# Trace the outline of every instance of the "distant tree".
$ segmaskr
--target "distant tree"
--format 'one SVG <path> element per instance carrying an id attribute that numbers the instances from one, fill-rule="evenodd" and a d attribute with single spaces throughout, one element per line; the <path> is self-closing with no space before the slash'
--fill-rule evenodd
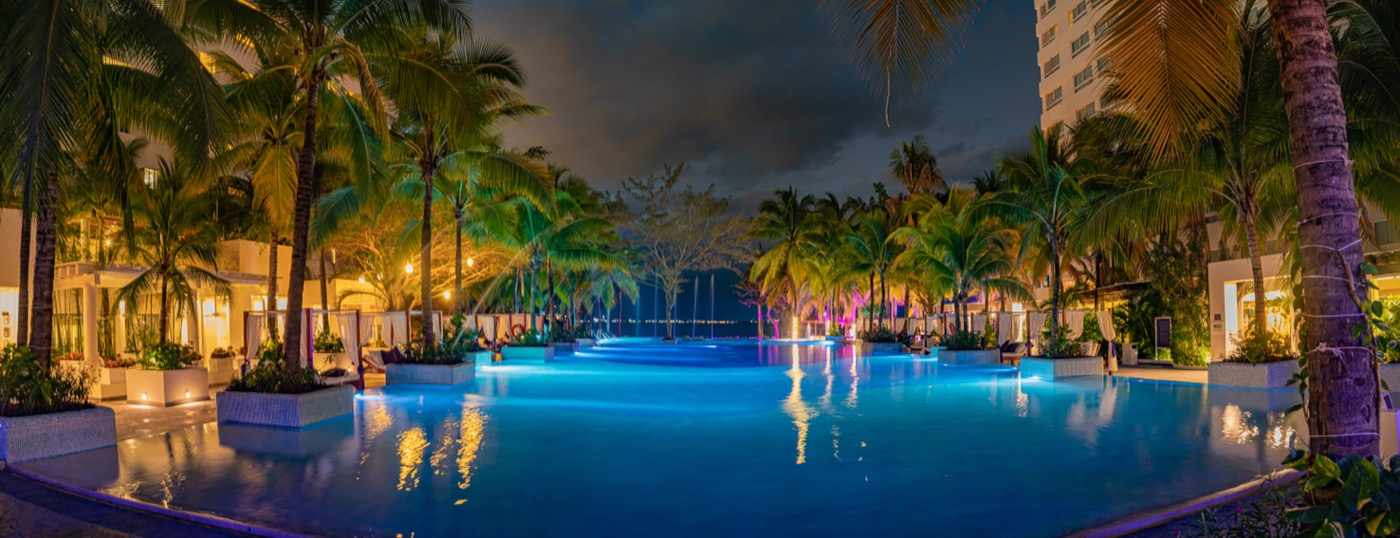
<path id="1" fill-rule="evenodd" d="M 685 271 L 731 268 L 746 255 L 747 220 L 730 211 L 728 199 L 715 196 L 713 186 L 699 191 L 679 183 L 686 166 L 682 163 L 674 166 L 666 165 L 660 173 L 641 178 L 628 178 L 624 183 L 623 192 L 634 218 L 623 228 L 623 235 L 637 253 L 642 273 L 649 275 L 663 292 L 666 308 L 667 338 L 673 338 L 673 310 L 685 282 Z"/>

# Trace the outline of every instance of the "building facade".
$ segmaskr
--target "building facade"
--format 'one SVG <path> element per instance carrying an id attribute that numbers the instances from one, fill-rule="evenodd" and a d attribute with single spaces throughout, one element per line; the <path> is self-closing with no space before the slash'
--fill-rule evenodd
<path id="1" fill-rule="evenodd" d="M 1109 61 L 1103 53 L 1102 40 L 1106 37 L 1107 21 L 1107 3 L 1103 0 L 1034 0 L 1038 48 L 1039 86 L 1042 101 L 1041 128 L 1047 128 L 1060 123 L 1071 126 L 1078 119 L 1093 114 L 1106 108 L 1103 97 Z"/>

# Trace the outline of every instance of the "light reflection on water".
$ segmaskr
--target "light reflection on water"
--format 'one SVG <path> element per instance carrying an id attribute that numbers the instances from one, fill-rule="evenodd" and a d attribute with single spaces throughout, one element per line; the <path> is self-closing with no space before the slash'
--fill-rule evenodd
<path id="1" fill-rule="evenodd" d="M 301 432 L 212 424 L 123 443 L 118 447 L 27 464 L 35 470 L 120 495 L 289 528 L 331 534 L 386 534 L 512 536 L 564 535 L 580 528 L 607 529 L 612 536 L 850 535 L 927 534 L 950 528 L 967 534 L 1050 535 L 1233 485 L 1276 467 L 1296 434 L 1293 418 L 1284 416 L 1291 392 L 1235 391 L 1180 384 L 1107 379 L 1053 382 L 1024 380 L 1003 368 L 946 367 L 904 356 L 855 357 L 849 348 L 802 344 L 759 347 L 745 342 L 709 342 L 706 348 L 633 342 L 596 351 L 610 358 L 571 357 L 543 366 L 480 368 L 477 381 L 461 389 L 399 388 L 370 391 L 356 399 L 356 413 Z"/>

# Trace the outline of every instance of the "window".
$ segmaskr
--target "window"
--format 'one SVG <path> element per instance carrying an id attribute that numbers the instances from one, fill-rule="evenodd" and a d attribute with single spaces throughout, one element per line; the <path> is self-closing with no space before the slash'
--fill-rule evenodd
<path id="1" fill-rule="evenodd" d="M 1047 110 L 1051 109 L 1062 101 L 1063 93 L 1061 88 L 1057 87 L 1054 91 L 1045 95 L 1045 109 Z"/>
<path id="2" fill-rule="evenodd" d="M 142 180 L 144 185 L 148 188 L 154 188 L 158 179 L 158 173 L 155 169 L 147 168 L 142 168 Z"/>
<path id="3" fill-rule="evenodd" d="M 1093 31 L 1095 39 L 1099 39 L 1109 30 L 1110 20 L 1108 17 L 1104 17 L 1103 19 L 1095 23 L 1094 29 Z"/>
<path id="4" fill-rule="evenodd" d="M 1052 27 L 1042 34 L 1040 44 L 1042 48 L 1047 46 L 1054 41 L 1056 32 L 1056 27 L 1052 26 Z"/>
<path id="5" fill-rule="evenodd" d="M 1089 66 L 1074 75 L 1073 79 L 1074 85 L 1076 91 L 1080 90 L 1094 80 L 1094 70 L 1093 66 Z"/>
<path id="6" fill-rule="evenodd" d="M 1105 96 L 1101 97 L 1099 101 L 1099 108 L 1102 110 L 1107 110 L 1111 108 L 1111 102 L 1109 96 Z"/>
<path id="7" fill-rule="evenodd" d="M 1071 13 L 1071 22 L 1078 22 L 1088 11 L 1088 7 L 1087 0 L 1081 0 L 1073 9 Z"/>
<path id="8" fill-rule="evenodd" d="M 1094 103 L 1091 103 L 1076 112 L 1076 121 L 1081 121 L 1089 117 L 1094 115 L 1096 111 Z"/>
<path id="9" fill-rule="evenodd" d="M 1107 57 L 1099 57 L 1096 62 L 1096 68 L 1098 73 L 1102 76 L 1109 70 L 1111 66 L 1110 59 Z"/>
<path id="10" fill-rule="evenodd" d="M 1057 54 L 1047 61 L 1046 61 L 1042 68 L 1043 78 L 1048 77 L 1057 71 L 1060 66 L 1060 56 Z"/>
<path id="11" fill-rule="evenodd" d="M 1043 4 L 1039 8 L 1041 19 L 1047 16 L 1054 10 L 1056 6 L 1056 0 L 1048 0 Z"/>
<path id="12" fill-rule="evenodd" d="M 1078 38 L 1073 41 L 1071 45 L 1072 53 L 1072 57 L 1076 57 L 1080 53 L 1088 48 L 1090 37 L 1087 31 Z"/>

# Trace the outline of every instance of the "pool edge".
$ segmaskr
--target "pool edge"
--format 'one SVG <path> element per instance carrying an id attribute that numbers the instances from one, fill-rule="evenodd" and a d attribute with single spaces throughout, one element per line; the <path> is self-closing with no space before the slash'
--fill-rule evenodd
<path id="1" fill-rule="evenodd" d="M 1302 478 L 1305 473 L 1293 469 L 1283 468 L 1241 484 L 1183 501 L 1159 507 L 1136 512 L 1100 525 L 1085 528 L 1067 535 L 1072 538 L 1103 538 L 1124 536 L 1158 527 L 1196 513 L 1240 500 L 1268 490 L 1292 484 Z"/>
<path id="2" fill-rule="evenodd" d="M 246 522 L 214 514 L 164 507 L 156 504 L 109 494 L 66 483 L 14 465 L 4 465 L 1 469 L 15 476 L 81 499 L 108 505 L 116 508 L 223 530 L 255 536 L 270 538 L 300 538 L 314 536 Z"/>

